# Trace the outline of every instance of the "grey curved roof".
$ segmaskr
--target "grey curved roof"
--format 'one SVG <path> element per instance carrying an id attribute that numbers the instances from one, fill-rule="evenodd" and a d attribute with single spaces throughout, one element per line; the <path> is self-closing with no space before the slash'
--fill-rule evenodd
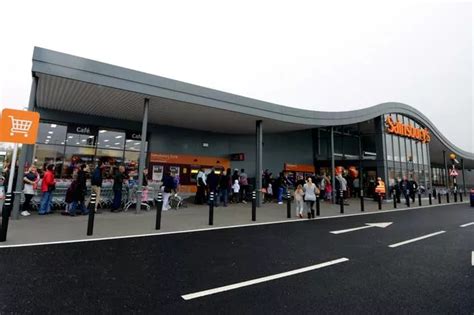
<path id="1" fill-rule="evenodd" d="M 34 47 L 32 74 L 39 78 L 36 106 L 48 110 L 65 111 L 141 122 L 143 99 L 150 98 L 150 122 L 152 123 L 216 131 L 243 133 L 254 132 L 255 120 L 263 120 L 265 132 L 280 132 L 326 126 L 346 125 L 365 121 L 387 113 L 399 113 L 410 117 L 427 127 L 438 140 L 442 146 L 466 159 L 474 160 L 474 153 L 465 151 L 451 143 L 423 113 L 408 105 L 395 102 L 389 102 L 362 109 L 342 112 L 334 112 L 314 111 L 288 107 L 241 96 L 124 68 L 92 60 L 41 48 Z"/>

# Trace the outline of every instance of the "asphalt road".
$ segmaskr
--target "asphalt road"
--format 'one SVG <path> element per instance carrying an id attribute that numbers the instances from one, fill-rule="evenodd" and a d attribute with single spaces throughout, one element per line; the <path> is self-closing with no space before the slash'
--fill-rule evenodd
<path id="1" fill-rule="evenodd" d="M 311 313 L 390 314 L 420 313 L 427 314 L 474 314 L 474 267 L 471 260 L 474 249 L 474 225 L 463 227 L 459 226 L 474 221 L 474 209 L 465 204 L 340 218 L 217 230 L 191 233 L 79 243 L 0 249 L 0 313 L 144 313 L 177 314 L 185 313 L 206 314 L 220 313 L 239 314 Z M 347 257 L 348 261 L 317 269 L 189 300 L 182 299 L 184 295 L 290 271 L 334 260 Z M 386 228 L 373 227 L 336 235 L 329 232 L 359 227 L 372 222 L 394 222 Z M 401 242 L 440 231 L 445 233 L 393 248 L 388 246 Z"/>

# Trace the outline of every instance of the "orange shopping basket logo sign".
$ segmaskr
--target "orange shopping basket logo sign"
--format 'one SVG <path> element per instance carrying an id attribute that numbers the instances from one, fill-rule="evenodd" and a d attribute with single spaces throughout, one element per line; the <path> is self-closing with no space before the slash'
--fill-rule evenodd
<path id="1" fill-rule="evenodd" d="M 33 144 L 36 142 L 39 124 L 39 113 L 35 112 L 10 109 L 3 109 L 0 121 L 0 142 L 8 142 L 28 144 Z"/>

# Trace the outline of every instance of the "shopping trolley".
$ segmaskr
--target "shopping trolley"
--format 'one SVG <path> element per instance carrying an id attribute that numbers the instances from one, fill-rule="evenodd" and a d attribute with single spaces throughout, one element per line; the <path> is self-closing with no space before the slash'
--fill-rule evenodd
<path id="1" fill-rule="evenodd" d="M 24 137 L 28 137 L 28 132 L 30 129 L 32 125 L 32 121 L 29 120 L 17 119 L 10 115 L 9 117 L 11 118 L 12 123 L 12 127 L 10 130 L 10 135 L 12 136 L 16 133 L 20 133 L 24 134 Z"/>

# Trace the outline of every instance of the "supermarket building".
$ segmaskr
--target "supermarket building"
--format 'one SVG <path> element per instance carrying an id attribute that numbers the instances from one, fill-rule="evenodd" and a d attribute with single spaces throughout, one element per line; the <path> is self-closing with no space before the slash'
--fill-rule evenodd
<path id="1" fill-rule="evenodd" d="M 458 185 L 462 187 L 474 185 L 474 154 L 458 148 L 445 138 L 424 114 L 412 107 L 401 103 L 390 102 L 363 109 L 344 112 L 324 112 L 291 108 L 194 85 L 37 47 L 33 53 L 32 82 L 29 109 L 40 112 L 41 122 L 37 144 L 22 151 L 20 163 L 34 163 L 41 167 L 51 163 L 56 164 L 56 177 L 70 179 L 74 168 L 79 163 L 95 164 L 99 159 L 109 166 L 124 164 L 132 175 L 141 173 L 141 168 L 149 168 L 149 180 L 159 180 L 165 170 L 177 173 L 184 188 L 192 191 L 195 187 L 195 176 L 199 168 L 244 168 L 257 187 L 261 187 L 261 177 L 256 175 L 267 169 L 277 176 L 282 171 L 297 175 L 316 173 L 332 174 L 331 168 L 356 169 L 361 176 L 364 189 L 370 181 L 380 175 L 389 185 L 396 178 L 405 175 L 415 178 L 424 187 L 448 187 L 453 183 L 447 171 L 451 166 L 449 155 L 454 152 L 458 161 Z"/>

